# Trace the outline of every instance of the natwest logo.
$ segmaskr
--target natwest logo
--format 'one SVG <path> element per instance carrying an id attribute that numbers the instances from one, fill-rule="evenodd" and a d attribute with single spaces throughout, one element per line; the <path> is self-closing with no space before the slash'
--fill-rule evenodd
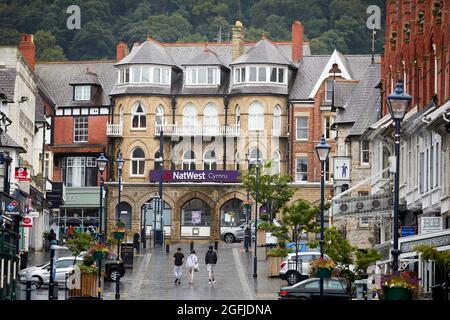
<path id="1" fill-rule="evenodd" d="M 205 180 L 205 172 L 202 172 L 198 173 L 194 171 L 189 171 L 185 172 L 181 171 L 182 172 L 176 171 L 174 173 L 173 171 L 172 178 L 174 180 Z"/>
<path id="2" fill-rule="evenodd" d="M 213 170 L 209 171 L 197 170 L 163 170 L 162 177 L 164 182 L 202 182 L 225 183 L 237 183 L 238 181 L 239 172 L 232 170 Z M 150 173 L 150 182 L 159 182 L 161 175 L 161 171 L 157 170 L 151 170 Z"/>

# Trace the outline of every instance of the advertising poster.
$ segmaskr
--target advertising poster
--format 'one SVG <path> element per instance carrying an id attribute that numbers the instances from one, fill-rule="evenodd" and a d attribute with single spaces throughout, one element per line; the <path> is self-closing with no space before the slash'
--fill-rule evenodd
<path id="1" fill-rule="evenodd" d="M 192 223 L 195 224 L 200 224 L 201 222 L 201 211 L 192 211 Z"/>

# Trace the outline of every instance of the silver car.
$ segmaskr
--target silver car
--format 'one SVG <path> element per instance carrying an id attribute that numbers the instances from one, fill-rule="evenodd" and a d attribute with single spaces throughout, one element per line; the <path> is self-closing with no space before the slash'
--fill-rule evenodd
<path id="1" fill-rule="evenodd" d="M 247 223 L 244 223 L 239 226 L 235 227 L 227 227 L 222 229 L 220 236 L 221 240 L 227 243 L 232 243 L 238 241 L 243 241 L 245 236 L 244 231 Z M 272 234 L 267 232 L 266 237 L 266 244 L 276 244 L 276 238 L 270 235 Z M 251 223 L 251 229 L 252 241 L 254 241 L 255 233 L 254 220 Z M 280 226 L 280 223 L 274 219 L 273 222 L 276 226 Z M 258 223 L 262 222 L 258 219 Z"/>
<path id="2" fill-rule="evenodd" d="M 19 271 L 19 279 L 24 282 L 29 277 L 36 282 L 36 288 L 40 288 L 44 284 L 49 284 L 50 280 L 50 263 L 48 263 L 43 265 L 30 267 Z M 61 285 L 64 285 L 66 280 L 66 274 L 71 273 L 74 268 L 74 257 L 61 257 L 56 260 L 56 264 L 55 269 L 56 270 L 55 281 L 56 282 Z M 82 258 L 78 256 L 75 263 L 82 261 Z"/>

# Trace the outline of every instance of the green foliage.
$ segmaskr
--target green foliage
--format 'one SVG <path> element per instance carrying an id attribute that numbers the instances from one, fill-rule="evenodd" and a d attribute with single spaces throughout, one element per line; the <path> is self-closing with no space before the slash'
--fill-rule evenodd
<path id="1" fill-rule="evenodd" d="M 382 259 L 382 255 L 376 250 L 372 248 L 365 250 L 360 250 L 356 252 L 356 259 L 355 263 L 356 271 L 360 272 L 361 273 L 366 273 L 369 266 L 374 264 L 377 261 Z"/>
<path id="2" fill-rule="evenodd" d="M 40 30 L 35 33 L 34 39 L 36 47 L 36 61 L 62 61 L 66 60 L 63 49 L 56 44 L 56 38 L 51 32 L 47 31 Z"/>
<path id="3" fill-rule="evenodd" d="M 313 54 L 330 53 L 336 47 L 344 53 L 369 53 L 371 48 L 370 33 L 366 26 L 367 15 L 365 10 L 369 5 L 376 4 L 384 11 L 385 5 L 384 0 L 251 0 L 195 0 L 191 1 L 171 0 L 144 0 L 140 1 L 124 0 L 113 0 L 109 1 L 89 0 L 77 1 L 61 0 L 53 1 L 32 0 L 28 1 L 3 1 L 0 5 L 0 45 L 18 45 L 20 33 L 35 33 L 40 30 L 53 35 L 57 44 L 43 50 L 39 55 L 39 60 L 56 60 L 64 57 L 64 51 L 67 58 L 76 60 L 87 59 L 113 58 L 115 53 L 115 44 L 120 41 L 126 41 L 130 46 L 135 41 L 144 41 L 148 34 L 159 41 L 216 41 L 220 31 L 222 41 L 228 41 L 231 37 L 231 27 L 237 19 L 242 21 L 247 30 L 245 41 L 255 41 L 260 39 L 263 33 L 274 41 L 289 41 L 291 37 L 291 23 L 295 20 L 300 20 L 304 25 L 305 36 L 310 40 Z M 67 30 L 66 21 L 69 16 L 65 11 L 70 4 L 79 4 L 81 8 L 81 30 Z M 383 33 L 377 33 L 376 51 L 381 53 L 384 40 Z"/>
<path id="4" fill-rule="evenodd" d="M 447 270 L 450 270 L 450 251 L 438 251 L 435 246 L 420 245 L 414 247 L 414 250 L 422 254 L 422 259 L 426 261 L 434 261 L 438 266 L 442 267 Z"/>
<path id="5" fill-rule="evenodd" d="M 74 231 L 73 238 L 68 240 L 66 244 L 71 252 L 74 256 L 78 256 L 81 252 L 86 251 L 91 247 L 94 242 L 94 240 L 91 235 L 83 232 L 78 232 Z"/>
<path id="6" fill-rule="evenodd" d="M 268 257 L 286 257 L 292 250 L 285 248 L 272 248 L 274 249 L 270 249 L 267 254 Z"/>

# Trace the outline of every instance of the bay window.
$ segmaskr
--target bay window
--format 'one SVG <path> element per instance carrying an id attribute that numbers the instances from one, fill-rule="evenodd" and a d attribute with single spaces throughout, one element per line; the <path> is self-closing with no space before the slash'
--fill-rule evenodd
<path id="1" fill-rule="evenodd" d="M 240 67 L 234 67 L 234 83 L 236 84 L 252 82 L 253 83 L 268 83 L 287 84 L 286 71 L 286 67 L 258 66 L 245 66 Z M 248 77 L 245 76 L 248 75 Z"/>
<path id="2" fill-rule="evenodd" d="M 186 69 L 187 73 L 186 85 L 216 85 L 220 84 L 220 78 L 219 80 L 220 74 L 218 67 L 200 67 L 194 68 L 190 67 Z"/>
<path id="3" fill-rule="evenodd" d="M 96 157 L 62 157 L 62 163 L 61 168 L 63 181 L 67 187 L 78 187 L 97 186 L 97 171 Z"/>

